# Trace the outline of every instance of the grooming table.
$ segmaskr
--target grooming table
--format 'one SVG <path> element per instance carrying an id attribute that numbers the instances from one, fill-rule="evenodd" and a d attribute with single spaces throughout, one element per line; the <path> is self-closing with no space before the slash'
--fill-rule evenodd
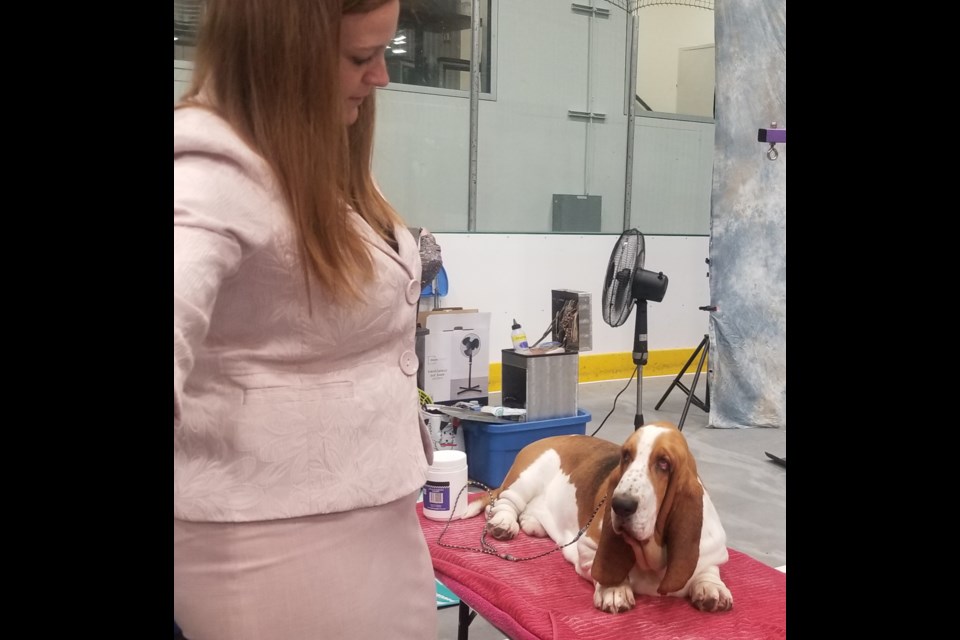
<path id="1" fill-rule="evenodd" d="M 437 542 L 443 532 L 443 544 L 478 549 L 485 520 L 482 514 L 467 520 L 452 520 L 444 533 L 447 522 L 430 520 L 423 516 L 421 503 L 416 507 L 430 551 L 436 577 L 460 598 L 458 640 L 467 640 L 469 623 L 477 613 L 513 640 L 622 640 L 627 637 L 648 640 L 762 640 L 786 638 L 786 574 L 733 549 L 729 550 L 729 561 L 720 567 L 721 577 L 733 594 L 734 606 L 729 612 L 701 613 L 686 598 L 638 596 L 636 608 L 621 614 L 609 614 L 593 608 L 593 585 L 576 574 L 573 566 L 557 551 L 536 559 L 516 562 L 478 551 L 445 548 Z M 534 538 L 520 532 L 515 539 L 503 542 L 487 535 L 486 541 L 498 551 L 518 558 L 538 555 L 557 546 L 548 538 Z"/>

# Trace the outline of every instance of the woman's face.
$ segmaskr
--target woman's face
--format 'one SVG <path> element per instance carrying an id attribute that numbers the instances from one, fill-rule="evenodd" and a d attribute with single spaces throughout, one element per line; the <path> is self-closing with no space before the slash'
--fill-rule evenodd
<path id="1" fill-rule="evenodd" d="M 344 15 L 341 22 L 340 41 L 340 75 L 341 93 L 344 103 L 345 124 L 349 125 L 357 121 L 359 104 L 377 87 L 388 85 L 389 79 L 385 62 L 385 49 L 394 37 L 397 29 L 399 12 L 399 0 L 392 0 L 370 12 Z"/>

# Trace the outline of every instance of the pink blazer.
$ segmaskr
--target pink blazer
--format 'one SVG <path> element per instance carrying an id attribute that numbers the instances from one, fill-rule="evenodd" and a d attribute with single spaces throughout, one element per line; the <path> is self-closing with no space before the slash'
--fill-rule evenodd
<path id="1" fill-rule="evenodd" d="M 335 512 L 383 504 L 419 490 L 432 460 L 432 443 L 418 410 L 415 322 L 420 292 L 421 262 L 416 242 L 405 227 L 395 229 L 399 253 L 390 248 L 357 214 L 350 212 L 353 229 L 367 241 L 376 266 L 376 279 L 366 289 L 367 304 L 353 311 L 333 304 L 311 283 L 312 308 L 308 306 L 292 224 L 268 166 L 215 114 L 191 108 L 174 111 L 174 516 L 183 520 L 225 522 L 273 519 Z"/>

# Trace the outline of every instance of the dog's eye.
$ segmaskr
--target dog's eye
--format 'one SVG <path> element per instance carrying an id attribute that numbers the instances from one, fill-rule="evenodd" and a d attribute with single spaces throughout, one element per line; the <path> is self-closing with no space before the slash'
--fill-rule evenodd
<path id="1" fill-rule="evenodd" d="M 659 457 L 656 462 L 657 468 L 663 471 L 670 472 L 670 461 L 665 457 Z"/>
<path id="2" fill-rule="evenodd" d="M 622 464 L 627 465 L 625 464 L 629 464 L 632 460 L 632 456 L 630 452 L 626 450 L 622 451 Z"/>

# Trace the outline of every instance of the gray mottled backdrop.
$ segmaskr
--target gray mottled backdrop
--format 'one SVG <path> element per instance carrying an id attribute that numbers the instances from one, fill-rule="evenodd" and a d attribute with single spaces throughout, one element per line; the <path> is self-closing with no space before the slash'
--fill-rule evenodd
<path id="1" fill-rule="evenodd" d="M 711 217 L 710 266 L 711 304 L 718 308 L 711 314 L 710 331 L 711 392 L 710 425 L 717 428 L 786 427 L 786 145 L 777 143 L 778 159 L 768 160 L 769 144 L 758 142 L 758 130 L 777 122 L 779 127 L 786 128 L 786 49 L 785 0 L 717 0 L 715 7 L 716 31 L 716 136 Z"/>

